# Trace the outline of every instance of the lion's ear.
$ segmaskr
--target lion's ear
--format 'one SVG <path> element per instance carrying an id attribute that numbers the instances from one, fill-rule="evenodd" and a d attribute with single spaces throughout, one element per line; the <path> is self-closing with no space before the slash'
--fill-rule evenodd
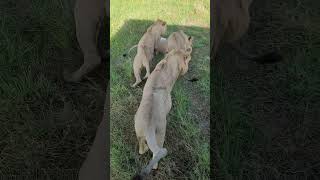
<path id="1" fill-rule="evenodd" d="M 188 39 L 191 43 L 193 41 L 193 37 L 191 36 L 189 36 Z"/>
<path id="2" fill-rule="evenodd" d="M 165 26 L 166 24 L 166 22 L 164 20 L 162 23 L 162 26 Z"/>

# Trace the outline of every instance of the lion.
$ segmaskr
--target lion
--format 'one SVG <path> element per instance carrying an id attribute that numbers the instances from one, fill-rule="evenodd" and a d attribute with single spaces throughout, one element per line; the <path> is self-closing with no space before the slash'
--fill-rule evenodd
<path id="1" fill-rule="evenodd" d="M 64 70 L 64 79 L 69 82 L 77 82 L 81 80 L 83 76 L 92 70 L 101 63 L 101 56 L 98 49 L 97 42 L 97 29 L 101 29 L 103 19 L 106 14 L 105 7 L 105 0 L 96 0 L 92 1 L 82 0 L 77 0 L 75 3 L 74 12 L 74 16 L 76 28 L 76 36 L 81 50 L 84 56 L 84 62 L 78 70 L 70 74 L 70 73 Z"/>
<path id="2" fill-rule="evenodd" d="M 182 30 L 180 30 L 176 32 L 171 33 L 167 40 L 165 37 L 160 37 L 160 39 L 158 42 L 157 48 L 155 50 L 155 54 L 158 54 L 159 52 L 163 54 L 165 54 L 172 50 L 173 49 L 183 49 L 188 52 L 191 53 L 192 51 L 192 45 L 193 37 L 191 36 L 186 35 Z M 131 50 L 137 47 L 139 45 L 134 45 L 129 49 L 127 53 L 122 56 L 127 56 L 127 54 L 129 54 Z"/>
<path id="3" fill-rule="evenodd" d="M 168 37 L 168 52 L 169 52 L 173 49 L 182 49 L 186 51 L 186 52 L 191 54 L 192 50 L 192 47 L 193 37 L 186 34 L 181 30 L 174 32 Z"/>
<path id="4" fill-rule="evenodd" d="M 192 45 L 193 37 L 191 36 L 186 35 L 182 30 L 178 30 L 180 31 L 174 32 L 168 37 L 168 39 L 161 37 L 160 42 L 159 40 L 159 45 L 157 46 L 156 53 L 160 53 L 158 52 L 165 54 L 169 52 L 173 49 L 182 49 L 189 53 L 193 52 L 192 51 Z"/>
<path id="5" fill-rule="evenodd" d="M 242 50 L 240 48 L 235 42 L 241 39 L 241 38 L 248 30 L 250 22 L 250 16 L 249 9 L 251 4 L 253 0 L 240 0 L 236 1 L 232 0 L 225 0 L 221 1 L 213 1 L 213 33 L 212 52 L 211 57 L 215 59 L 220 45 L 223 43 L 231 43 L 232 45 L 240 54 L 245 56 L 254 61 L 262 63 L 274 62 L 278 61 L 282 59 L 281 55 L 276 51 L 259 56 L 249 54 L 249 53 Z"/>
<path id="6" fill-rule="evenodd" d="M 152 59 L 153 59 L 154 55 L 154 51 L 157 47 L 157 45 L 161 37 L 161 35 L 165 34 L 167 27 L 167 26 L 166 22 L 159 19 L 158 19 L 150 26 L 142 37 L 137 46 L 137 53 L 134 59 L 133 63 L 133 67 L 134 75 L 136 79 L 136 82 L 131 87 L 135 87 L 142 81 L 140 76 L 141 70 L 144 66 L 146 69 L 146 73 L 143 79 L 147 79 L 150 74 L 150 68 L 149 64 Z"/>
<path id="7" fill-rule="evenodd" d="M 167 155 L 167 149 L 163 147 L 166 130 L 166 118 L 172 106 L 171 93 L 173 87 L 177 79 L 188 71 L 188 65 L 191 59 L 191 54 L 181 50 L 173 49 L 166 55 L 164 59 L 159 62 L 147 80 L 143 90 L 142 99 L 134 118 L 135 124 L 135 130 L 139 145 L 139 154 L 144 154 L 150 148 L 153 154 L 152 160 L 149 163 L 141 172 L 138 176 L 141 177 L 145 176 L 150 173 L 151 169 L 157 169 L 159 160 Z"/>

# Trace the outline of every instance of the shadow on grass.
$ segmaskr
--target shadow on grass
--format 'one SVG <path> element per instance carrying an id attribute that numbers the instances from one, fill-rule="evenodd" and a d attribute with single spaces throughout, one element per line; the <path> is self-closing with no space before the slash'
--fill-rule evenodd
<path id="1" fill-rule="evenodd" d="M 186 34 L 194 37 L 192 58 L 186 77 L 196 76 L 200 78 L 199 82 L 193 83 L 189 82 L 182 78 L 176 82 L 173 92 L 173 107 L 169 114 L 166 134 L 165 145 L 169 152 L 168 156 L 160 162 L 158 171 L 152 175 L 153 179 L 196 178 L 205 179 L 209 179 L 209 109 L 208 94 L 201 94 L 201 86 L 204 90 L 209 87 L 209 29 L 201 27 L 172 25 L 168 24 L 166 38 L 173 32 L 179 30 L 183 30 Z M 150 151 L 142 156 L 139 155 L 137 149 L 137 141 L 134 130 L 134 115 L 139 105 L 142 94 L 143 83 L 137 88 L 131 88 L 130 86 L 135 80 L 132 71 L 132 64 L 136 51 L 132 51 L 131 58 L 125 58 L 121 55 L 127 51 L 130 47 L 138 43 L 147 28 L 154 22 L 145 20 L 128 20 L 121 28 L 111 39 L 111 100 L 112 98 L 111 107 L 111 175 L 116 179 L 127 179 L 133 176 L 137 172 L 149 161 L 152 156 Z M 155 66 L 164 56 L 160 54 L 155 57 L 151 64 L 151 71 Z M 146 72 L 143 71 L 141 77 Z"/>
<path id="2" fill-rule="evenodd" d="M 77 84 L 63 82 L 62 71 L 67 64 L 80 66 L 82 62 L 82 54 L 77 46 L 74 26 L 72 9 L 73 5 L 69 2 L 47 1 L 40 2 L 36 1 L 28 1 L 29 3 L 21 4 L 22 0 L 12 4 L 8 1 L 3 1 L 0 5 L 1 10 L 0 47 L 1 51 L 0 56 L 0 122 L 1 126 L 0 133 L 1 140 L 0 145 L 1 154 L 0 175 L 5 179 L 12 177 L 27 179 L 37 177 L 42 180 L 46 177 L 59 178 L 70 178 L 75 177 L 93 141 L 97 127 L 102 118 L 103 112 L 107 76 L 106 69 L 103 64 L 94 72 L 88 75 L 89 79 Z"/>
<path id="3" fill-rule="evenodd" d="M 320 27 L 318 12 L 314 11 L 316 2 L 306 1 L 300 3 L 294 0 L 286 1 L 265 1 L 254 2 L 251 10 L 252 22 L 247 36 L 243 38 L 243 46 L 251 51 L 263 52 L 269 48 L 278 48 L 284 57 L 284 62 L 276 64 L 261 66 L 240 57 L 230 49 L 226 48 L 221 51 L 222 60 L 215 64 L 212 72 L 213 82 L 213 111 L 217 116 L 214 134 L 218 165 L 215 170 L 220 179 L 316 179 L 319 174 L 319 164 L 320 156 L 316 155 L 320 149 L 319 144 L 314 142 L 319 142 L 319 104 L 320 94 L 318 90 L 320 86 L 319 79 L 319 47 L 320 37 L 318 32 Z"/>

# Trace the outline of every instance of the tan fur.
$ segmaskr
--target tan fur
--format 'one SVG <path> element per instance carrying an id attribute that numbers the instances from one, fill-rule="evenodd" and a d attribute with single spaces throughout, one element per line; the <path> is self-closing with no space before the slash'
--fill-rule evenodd
<path id="1" fill-rule="evenodd" d="M 90 1 L 86 0 L 77 0 L 74 9 L 74 15 L 76 27 L 76 31 L 77 39 L 84 56 L 84 62 L 82 66 L 76 71 L 71 74 L 65 72 L 64 77 L 66 81 L 74 82 L 81 81 L 82 77 L 93 69 L 101 63 L 101 58 L 98 52 L 97 45 L 97 27 L 99 24 L 99 22 L 105 13 L 104 6 L 105 8 L 105 0 L 94 0 Z"/>
<path id="2" fill-rule="evenodd" d="M 238 40 L 246 33 L 249 26 L 250 20 L 249 8 L 253 0 L 224 0 L 222 1 L 213 1 L 213 40 L 213 57 L 215 56 L 218 50 L 219 45 L 223 42 L 229 42 L 227 43 L 233 42 Z"/>
<path id="3" fill-rule="evenodd" d="M 192 47 L 193 37 L 186 35 L 182 30 L 178 30 L 180 31 L 174 32 L 167 38 L 169 39 L 162 38 L 159 43 L 158 48 L 155 50 L 158 52 L 164 53 L 164 54 L 169 52 L 173 49 L 181 49 L 191 54 L 192 50 Z"/>
<path id="4" fill-rule="evenodd" d="M 166 31 L 167 27 L 166 22 L 158 19 L 159 20 L 155 21 L 153 25 L 148 28 L 146 32 L 142 37 L 138 44 L 137 54 L 136 55 L 134 59 L 133 66 L 134 73 L 136 80 L 136 82 L 131 87 L 135 87 L 142 81 L 140 76 L 141 70 L 144 66 L 146 69 L 146 74 L 144 78 L 145 80 L 150 74 L 150 69 L 149 64 L 152 59 L 153 59 L 154 55 L 154 51 L 157 47 L 157 45 L 159 42 L 161 35 L 163 35 Z"/>
<path id="5" fill-rule="evenodd" d="M 168 49 L 169 53 L 172 49 L 181 49 L 191 54 L 192 50 L 192 47 L 193 37 L 189 36 L 186 34 L 181 30 L 178 31 L 173 33 L 168 37 Z"/>
<path id="6" fill-rule="evenodd" d="M 191 58 L 190 54 L 182 50 L 176 50 L 174 49 L 168 53 L 165 58 L 158 63 L 148 79 L 144 87 L 142 99 L 139 107 L 135 115 L 135 130 L 139 145 L 139 154 L 143 154 L 150 148 L 153 154 L 153 161 L 150 161 L 149 165 L 142 171 L 146 173 L 150 172 L 151 168 L 156 169 L 158 161 L 167 154 L 167 150 L 163 146 L 165 138 L 166 128 L 166 117 L 170 110 L 172 105 L 171 98 L 171 91 L 178 77 L 184 75 L 188 70 L 188 65 Z"/>

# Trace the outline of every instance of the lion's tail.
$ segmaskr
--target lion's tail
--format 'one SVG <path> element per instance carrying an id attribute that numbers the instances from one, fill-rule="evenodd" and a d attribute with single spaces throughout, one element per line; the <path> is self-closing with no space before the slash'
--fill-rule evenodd
<path id="1" fill-rule="evenodd" d="M 124 53 L 123 56 L 124 57 L 128 56 L 131 50 L 137 47 L 139 45 L 137 44 L 133 46 L 126 52 L 128 53 Z"/>
<path id="2" fill-rule="evenodd" d="M 146 167 L 141 170 L 140 174 L 135 175 L 132 179 L 137 180 L 142 179 L 151 172 L 152 168 L 160 159 L 164 158 L 167 154 L 167 149 L 165 148 L 160 148 L 157 143 L 155 132 L 155 129 L 151 128 L 148 128 L 146 135 L 146 140 L 148 145 L 150 149 L 153 153 L 156 153 L 155 157 L 152 159 L 151 160 Z"/>

